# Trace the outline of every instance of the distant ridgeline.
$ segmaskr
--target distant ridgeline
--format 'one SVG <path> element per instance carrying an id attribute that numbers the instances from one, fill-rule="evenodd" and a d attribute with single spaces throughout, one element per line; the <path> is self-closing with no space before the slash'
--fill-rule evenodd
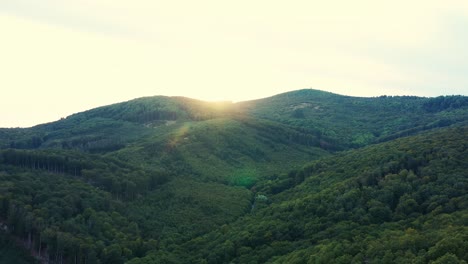
<path id="1" fill-rule="evenodd" d="M 466 108 L 468 104 L 468 97 L 464 96 L 439 96 L 441 97 L 431 98 L 424 103 L 423 106 L 426 111 L 434 112 L 438 112 L 449 109 L 451 110 L 463 108 Z"/>
<path id="2" fill-rule="evenodd" d="M 403 96 L 368 98 L 343 96 L 317 90 L 305 89 L 258 100 L 238 103 L 209 103 L 182 97 L 146 97 L 78 113 L 58 121 L 29 128 L 0 129 L 0 227 L 7 226 L 0 234 L 0 263 L 31 263 L 35 260 L 44 263 L 381 263 L 466 263 L 468 259 L 468 195 L 468 98 L 464 96 L 447 96 L 432 98 Z M 33 258 L 21 257 L 26 250 Z"/>

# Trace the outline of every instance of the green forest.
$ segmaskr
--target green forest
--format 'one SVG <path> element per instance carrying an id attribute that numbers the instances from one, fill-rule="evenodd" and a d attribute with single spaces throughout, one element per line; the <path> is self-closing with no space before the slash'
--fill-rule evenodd
<path id="1" fill-rule="evenodd" d="M 210 103 L 183 97 L 145 97 L 77 113 L 57 121 L 28 128 L 0 128 L 0 263 L 126 263 L 130 264 L 161 263 L 468 263 L 468 96 L 444 96 L 429 98 L 410 96 L 351 97 L 310 89 L 304 89 L 254 101 Z"/>

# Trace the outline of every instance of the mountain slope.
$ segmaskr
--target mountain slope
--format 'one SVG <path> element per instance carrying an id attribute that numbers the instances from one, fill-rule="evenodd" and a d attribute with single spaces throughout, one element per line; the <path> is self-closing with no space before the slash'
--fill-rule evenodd
<path id="1" fill-rule="evenodd" d="M 182 251 L 175 251 L 178 256 L 184 250 L 193 256 L 186 262 L 231 263 L 348 263 L 376 262 L 384 260 L 391 263 L 407 263 L 413 261 L 424 263 L 446 259 L 468 260 L 468 231 L 466 224 L 468 213 L 468 147 L 466 138 L 468 126 L 440 130 L 346 153 L 317 161 L 304 168 L 305 181 L 295 187 L 275 195 L 269 193 L 267 188 L 257 194 L 258 209 L 248 216 L 201 237 L 195 239 L 184 245 Z M 145 263 L 135 260 L 130 263 Z M 155 252 L 153 259 L 160 253 Z M 194 257 L 193 252 L 199 252 Z"/>
<path id="2" fill-rule="evenodd" d="M 85 111 L 55 122 L 25 129 L 0 129 L 0 220 L 8 225 L 10 235 L 22 240 L 29 250 L 34 250 L 51 262 L 114 263 L 149 261 L 181 263 L 185 260 L 216 263 L 225 262 L 305 262 L 309 256 L 330 252 L 329 242 L 361 261 L 334 230 L 342 225 L 343 218 L 362 237 L 371 232 L 375 239 L 398 239 L 385 232 L 397 228 L 392 224 L 415 229 L 413 225 L 399 218 L 401 197 L 408 195 L 418 203 L 416 219 L 439 222 L 438 215 L 431 215 L 419 208 L 427 200 L 453 204 L 455 216 L 464 219 L 464 204 L 446 194 L 447 190 L 460 198 L 456 188 L 464 188 L 465 162 L 467 114 L 468 110 L 467 98 L 461 96 L 433 98 L 402 97 L 360 98 L 348 97 L 312 90 L 301 90 L 255 101 L 236 103 L 209 103 L 182 97 L 147 97 Z M 404 186 L 402 195 L 379 194 L 387 179 L 397 186 Z M 445 165 L 450 179 L 425 175 L 429 167 L 437 176 Z M 428 191 L 427 197 L 412 198 L 413 192 Z M 433 182 L 441 178 L 442 190 L 434 190 Z M 358 151 L 339 152 L 371 144 L 377 144 Z M 437 228 L 432 228 L 435 239 L 444 237 Z M 428 239 L 429 243 L 419 249 L 427 251 L 436 241 Z M 365 240 L 356 240 L 363 250 L 368 250 Z M 444 181 L 462 182 L 454 189 Z M 435 132 L 411 137 L 427 130 Z M 371 200 L 364 190 L 377 197 Z M 411 200 L 408 211 L 416 207 Z M 465 257 L 454 251 L 456 259 Z M 458 220 L 452 222 L 455 227 L 461 226 Z M 450 153 L 446 160 L 440 153 Z M 311 205 L 322 203 L 321 209 Z M 318 162 L 303 167 L 312 160 Z M 365 257 L 379 258 L 368 253 Z M 327 260 L 342 257 L 337 255 Z"/>
<path id="3" fill-rule="evenodd" d="M 200 179 L 215 181 L 227 184 L 250 186 L 257 180 L 275 173 L 288 171 L 293 168 L 300 167 L 305 162 L 330 154 L 327 150 L 323 149 L 316 138 L 283 125 L 265 121 L 234 117 L 232 118 L 219 118 L 195 122 L 185 122 L 178 125 L 176 124 L 164 132 L 160 131 L 152 136 L 141 140 L 120 151 L 108 155 L 125 160 L 130 160 L 134 163 L 139 163 L 145 166 L 159 166 L 180 174 L 196 175 Z M 240 183 L 241 179 L 236 179 L 238 173 L 244 174 L 250 178 L 245 184 Z"/>

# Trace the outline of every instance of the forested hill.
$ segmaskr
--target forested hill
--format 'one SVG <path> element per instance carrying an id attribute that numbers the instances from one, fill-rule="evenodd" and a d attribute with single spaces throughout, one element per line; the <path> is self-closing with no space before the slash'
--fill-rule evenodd
<path id="1" fill-rule="evenodd" d="M 344 149 L 352 147 L 361 147 L 370 143 L 383 142 L 400 137 L 406 136 L 437 127 L 441 127 L 468 120 L 468 96 L 442 96 L 434 98 L 427 98 L 411 96 L 384 96 L 368 98 L 344 96 L 317 90 L 305 89 L 297 91 L 286 93 L 263 99 L 239 103 L 240 108 L 245 109 L 251 116 L 272 120 L 297 128 L 327 139 L 336 149 Z"/>
<path id="2" fill-rule="evenodd" d="M 449 96 L 433 98 L 407 97 L 358 98 L 305 89 L 255 101 L 210 103 L 182 97 L 147 97 L 102 107 L 69 116 L 58 121 L 29 128 L 0 129 L 0 252 L 4 252 L 0 262 L 31 262 L 30 258 L 20 261 L 21 250 L 27 250 L 38 259 L 52 263 L 294 263 L 317 262 L 358 263 L 384 258 L 399 262 L 414 258 L 422 262 L 466 259 L 463 242 L 454 251 L 447 248 L 466 239 L 466 200 L 468 101 L 466 96 Z M 420 241 L 408 241 L 414 234 Z"/>

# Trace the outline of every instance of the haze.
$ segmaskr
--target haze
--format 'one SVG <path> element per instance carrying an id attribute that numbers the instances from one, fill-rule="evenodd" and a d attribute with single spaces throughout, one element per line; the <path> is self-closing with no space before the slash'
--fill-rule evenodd
<path id="1" fill-rule="evenodd" d="M 103 105 L 151 95 L 179 95 L 206 100 L 248 100 L 308 87 L 354 96 L 401 95 L 435 96 L 468 93 L 468 1 L 229 1 L 136 1 L 46 0 L 38 1 L 16 0 L 1 0 L 0 5 L 0 85 L 2 93 L 0 100 L 0 127 L 25 127 L 56 120 L 74 113 Z"/>

